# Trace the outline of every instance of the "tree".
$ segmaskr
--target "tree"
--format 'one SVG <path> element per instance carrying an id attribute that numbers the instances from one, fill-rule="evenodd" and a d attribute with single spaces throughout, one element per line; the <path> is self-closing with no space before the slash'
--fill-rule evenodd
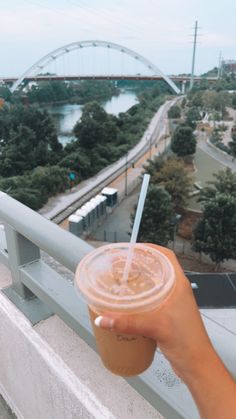
<path id="1" fill-rule="evenodd" d="M 229 143 L 230 150 L 233 157 L 234 159 L 236 156 L 236 127 L 234 126 L 231 131 L 231 136 L 232 140 Z"/>
<path id="2" fill-rule="evenodd" d="M 192 130 L 191 127 L 183 125 L 179 125 L 176 129 L 171 139 L 171 147 L 172 151 L 178 155 L 179 157 L 183 157 L 187 156 L 192 155 L 195 153 L 196 149 L 196 140 Z"/>
<path id="3" fill-rule="evenodd" d="M 0 86 L 0 98 L 1 96 L 4 100 L 9 101 L 10 101 L 12 95 L 11 92 L 8 87 L 4 86 Z"/>
<path id="4" fill-rule="evenodd" d="M 38 109 L 34 107 L 13 106 L 10 108 L 4 108 L 0 110 L 0 174 L 4 176 L 11 176 L 23 174 L 26 171 L 34 168 L 39 165 L 43 166 L 49 163 L 54 163 L 59 160 L 62 152 L 62 147 L 57 138 L 56 129 L 50 116 L 46 111 Z"/>
<path id="5" fill-rule="evenodd" d="M 200 193 L 198 201 L 203 203 L 204 205 L 209 200 L 216 197 L 217 193 L 222 194 L 226 194 L 232 196 L 236 196 L 236 173 L 233 173 L 231 169 L 230 168 L 226 168 L 226 170 L 219 171 L 218 173 L 212 175 L 215 179 L 215 180 L 207 182 L 207 186 L 202 189 Z"/>
<path id="6" fill-rule="evenodd" d="M 185 169 L 182 161 L 175 158 L 170 158 L 165 161 L 162 157 L 157 157 L 150 161 L 148 165 L 144 166 L 146 172 L 150 174 L 152 183 L 164 187 L 166 191 L 170 194 L 174 207 L 174 208 L 183 207 L 187 204 L 188 197 L 192 189 L 193 180 L 191 176 L 187 173 Z"/>
<path id="7" fill-rule="evenodd" d="M 87 103 L 84 107 L 82 115 L 80 121 L 77 122 L 74 128 L 74 133 L 76 137 L 79 141 L 80 146 L 86 149 L 90 149 L 94 147 L 99 144 L 103 144 L 109 142 L 115 142 L 117 137 L 117 128 L 116 119 L 113 115 L 108 115 L 102 107 L 98 103 L 94 101 L 94 102 Z"/>
<path id="8" fill-rule="evenodd" d="M 192 91 L 189 92 L 190 97 L 189 104 L 190 107 L 200 107 L 200 109 L 203 105 L 203 98 L 202 100 L 203 93 L 202 91 L 198 91 L 193 94 L 192 95 Z"/>
<path id="9" fill-rule="evenodd" d="M 211 90 L 212 91 L 206 90 L 203 94 L 202 99 L 203 103 L 203 107 L 208 111 L 217 111 L 221 113 L 221 115 L 222 119 L 226 111 L 226 106 L 230 104 L 230 96 L 228 92 L 226 91 L 222 91 L 218 92 Z"/>
<path id="10" fill-rule="evenodd" d="M 91 156 L 82 149 L 81 148 L 77 148 L 76 150 L 70 153 L 60 161 L 59 165 L 68 169 L 68 171 L 71 170 L 76 172 L 79 176 L 80 180 L 85 179 L 94 174 L 93 167 L 91 164 Z"/>
<path id="11" fill-rule="evenodd" d="M 186 121 L 187 125 L 188 125 L 193 129 L 197 128 L 196 127 L 196 122 L 200 120 L 201 120 L 201 116 L 199 111 L 197 107 L 191 107 L 188 111 L 186 117 Z"/>
<path id="12" fill-rule="evenodd" d="M 181 116 L 181 111 L 179 106 L 175 105 L 171 107 L 168 111 L 168 118 L 180 118 Z"/>
<path id="13" fill-rule="evenodd" d="M 202 219 L 198 223 L 194 232 L 194 241 L 193 248 L 198 252 L 203 252 L 209 255 L 212 260 L 216 263 L 216 270 L 224 260 L 235 256 L 236 246 L 236 197 L 225 193 L 215 193 L 217 194 L 205 203 Z"/>
<path id="14" fill-rule="evenodd" d="M 236 94 L 234 93 L 232 94 L 231 105 L 233 109 L 236 109 Z"/>
<path id="15" fill-rule="evenodd" d="M 143 214 L 139 232 L 138 239 L 141 242 L 148 242 L 166 246 L 169 241 L 173 239 L 174 227 L 171 222 L 174 217 L 173 207 L 170 196 L 167 191 L 163 188 L 156 185 L 150 185 L 147 195 Z M 134 221 L 134 215 L 130 217 Z"/>

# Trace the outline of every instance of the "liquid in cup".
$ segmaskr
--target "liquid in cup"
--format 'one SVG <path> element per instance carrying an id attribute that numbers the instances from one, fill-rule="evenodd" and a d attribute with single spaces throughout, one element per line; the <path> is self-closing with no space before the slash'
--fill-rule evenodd
<path id="1" fill-rule="evenodd" d="M 97 327 L 94 323 L 95 318 L 105 312 L 113 312 L 121 314 L 129 314 L 145 313 L 157 309 L 160 305 L 169 295 L 175 285 L 175 278 L 173 266 L 165 255 L 154 245 L 136 243 L 134 247 L 132 261 L 128 276 L 128 280 L 124 282 L 124 270 L 129 248 L 129 243 L 118 243 L 99 247 L 85 256 L 77 267 L 75 279 L 75 286 L 85 298 L 89 307 L 89 312 L 98 349 L 102 360 L 107 369 L 113 373 L 122 376 L 132 376 L 140 374 L 148 368 L 152 363 L 156 348 L 156 342 L 152 339 L 136 335 L 118 333 Z"/>

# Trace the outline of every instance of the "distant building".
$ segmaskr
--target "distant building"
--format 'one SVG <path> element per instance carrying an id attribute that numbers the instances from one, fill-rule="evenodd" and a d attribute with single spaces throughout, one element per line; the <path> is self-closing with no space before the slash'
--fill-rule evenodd
<path id="1" fill-rule="evenodd" d="M 230 74 L 236 74 L 236 60 L 225 60 L 223 61 L 222 62 L 222 68 L 225 73 Z"/>

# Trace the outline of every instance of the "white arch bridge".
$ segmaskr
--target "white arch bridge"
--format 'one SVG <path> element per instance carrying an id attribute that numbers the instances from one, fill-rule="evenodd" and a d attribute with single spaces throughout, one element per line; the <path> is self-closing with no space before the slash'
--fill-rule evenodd
<path id="1" fill-rule="evenodd" d="M 117 80 L 122 79 L 145 79 L 154 80 L 163 79 L 177 95 L 180 91 L 172 79 L 166 75 L 154 64 L 136 52 L 121 45 L 110 42 L 94 40 L 89 40 L 87 41 L 80 41 L 71 43 L 61 47 L 51 52 L 40 59 L 24 72 L 18 79 L 10 78 L 2 78 L 3 81 L 13 83 L 10 89 L 12 93 L 17 89 L 21 87 L 24 81 L 36 81 L 53 79 L 62 80 L 96 79 L 113 79 Z M 82 73 L 79 64 L 79 57 L 81 53 L 86 48 L 93 48 L 95 51 L 98 48 L 104 48 L 108 51 L 118 51 L 121 55 L 123 61 L 123 56 L 127 56 L 137 63 L 142 65 L 145 70 L 143 73 L 138 72 L 131 74 L 126 72 L 125 73 L 110 72 L 106 75 L 100 72 L 100 74 L 90 74 Z M 62 57 L 68 56 L 68 54 L 77 51 L 77 65 L 76 74 L 69 74 L 69 72 L 64 70 L 67 74 L 57 75 L 56 67 L 54 67 L 54 75 L 49 74 L 42 75 L 42 73 L 50 64 L 54 64 Z M 93 65 L 97 66 L 96 58 Z"/>

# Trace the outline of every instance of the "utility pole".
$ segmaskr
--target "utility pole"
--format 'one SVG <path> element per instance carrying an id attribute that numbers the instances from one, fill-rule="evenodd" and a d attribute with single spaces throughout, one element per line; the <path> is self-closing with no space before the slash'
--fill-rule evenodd
<path id="1" fill-rule="evenodd" d="M 152 155 L 152 136 L 150 136 L 149 143 L 149 158 L 151 161 Z"/>
<path id="2" fill-rule="evenodd" d="M 128 194 L 128 153 L 127 151 L 125 158 L 125 196 L 129 195 Z"/>
<path id="3" fill-rule="evenodd" d="M 220 51 L 219 55 L 219 59 L 218 72 L 217 77 L 220 78 L 221 78 L 222 74 L 222 52 Z"/>
<path id="4" fill-rule="evenodd" d="M 149 142 L 149 158 L 151 161 L 152 153 L 152 135 L 148 132 L 146 136 L 146 141 Z"/>
<path id="5" fill-rule="evenodd" d="M 190 91 L 193 87 L 194 81 L 194 75 L 195 61 L 196 49 L 197 37 L 198 25 L 198 21 L 195 21 L 194 39 L 193 45 L 193 49 L 192 64 L 191 76 L 190 83 Z"/>

